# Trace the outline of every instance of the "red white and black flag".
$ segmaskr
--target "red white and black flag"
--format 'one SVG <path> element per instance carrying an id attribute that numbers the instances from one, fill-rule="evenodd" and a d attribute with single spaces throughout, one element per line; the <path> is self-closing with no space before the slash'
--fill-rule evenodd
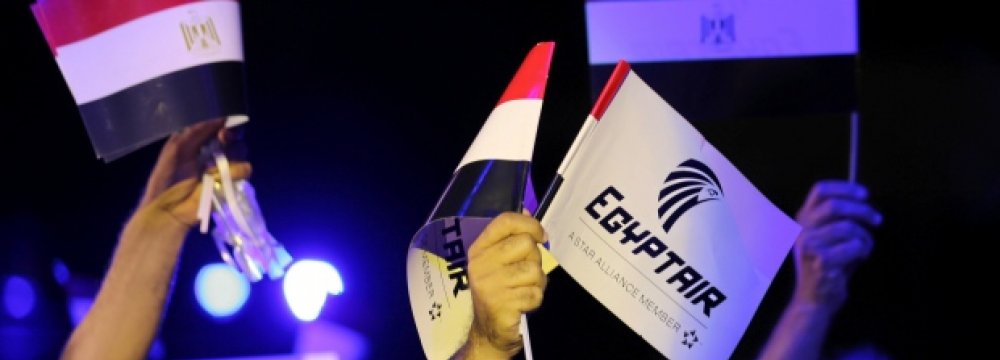
<path id="1" fill-rule="evenodd" d="M 242 38 L 239 4 L 234 0 L 39 0 L 31 8 L 77 104 L 97 156 L 109 162 L 195 123 L 218 118 L 226 118 L 226 127 L 236 126 L 247 121 L 244 83 Z M 251 281 L 261 280 L 265 274 L 275 279 L 281 276 L 292 258 L 267 230 L 251 185 L 244 180 L 233 182 L 228 172 L 228 161 L 217 142 L 202 148 L 203 153 L 211 154 L 222 179 L 218 181 L 204 173 L 199 215 L 202 233 L 207 232 L 210 215 L 217 222 L 213 235 L 223 260 L 240 269 Z"/>
<path id="2" fill-rule="evenodd" d="M 243 53 L 239 5 L 235 0 L 87 0 L 40 0 L 31 8 L 78 106 L 97 156 L 110 161 L 194 123 L 227 116 L 245 122 L 246 106 L 243 78 Z"/>
<path id="3" fill-rule="evenodd" d="M 787 0 L 731 1 L 703 0 L 679 1 L 664 0 L 622 1 L 587 0 L 585 4 L 589 58 L 593 93 L 599 92 L 618 60 L 627 60 L 649 85 L 691 121 L 726 121 L 736 119 L 817 117 L 833 114 L 846 114 L 857 109 L 856 92 L 858 41 L 857 0 Z"/>
<path id="4" fill-rule="evenodd" d="M 446 359 L 453 355 L 463 344 L 472 321 L 472 306 L 467 273 L 467 250 L 492 218 L 505 211 L 518 211 L 535 198 L 528 181 L 533 150 L 554 45 L 551 41 L 536 44 L 527 56 L 460 163 L 427 222 L 412 239 L 407 257 L 407 278 L 411 307 L 425 354 L 430 359 Z"/>

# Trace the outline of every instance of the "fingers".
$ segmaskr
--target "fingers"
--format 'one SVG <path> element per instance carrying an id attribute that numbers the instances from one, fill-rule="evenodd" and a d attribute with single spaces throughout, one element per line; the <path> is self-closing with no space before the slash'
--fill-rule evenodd
<path id="1" fill-rule="evenodd" d="M 249 162 L 242 161 L 238 162 L 229 162 L 229 169 L 230 175 L 233 181 L 244 180 L 250 177 L 252 173 L 252 166 Z M 221 179 L 218 169 L 213 167 L 205 171 L 217 181 L 220 181 Z"/>
<path id="2" fill-rule="evenodd" d="M 882 221 L 882 215 L 865 202 L 869 193 L 862 185 L 836 180 L 826 180 L 818 183 L 813 187 L 806 201 L 797 214 L 797 221 L 806 228 L 812 228 L 843 219 L 856 221 L 872 227 L 880 225 Z"/>
<path id="3" fill-rule="evenodd" d="M 202 122 L 192 125 L 170 136 L 163 146 L 147 183 L 146 191 L 140 204 L 147 204 L 155 197 L 177 182 L 199 176 L 202 169 L 198 156 L 202 146 L 207 142 L 223 127 L 224 122 L 221 118 Z"/>
<path id="4" fill-rule="evenodd" d="M 540 243 L 544 242 L 544 231 L 538 221 L 531 217 L 521 214 L 510 212 L 505 212 L 491 221 L 475 241 L 469 250 L 470 257 L 491 247 L 499 243 L 511 235 L 518 234 L 527 234 L 535 243 Z"/>
<path id="5" fill-rule="evenodd" d="M 816 229 L 807 230 L 799 240 L 802 256 L 807 257 L 824 271 L 834 270 L 841 271 L 867 258 L 871 253 L 874 244 L 870 232 L 856 222 L 843 220 L 835 223 L 825 225 Z"/>
<path id="6" fill-rule="evenodd" d="M 493 246 L 482 251 L 481 256 L 487 257 L 496 260 L 492 260 L 503 264 L 508 264 L 524 260 L 540 261 L 540 255 L 537 246 L 537 241 L 527 234 L 522 233 L 512 235 Z"/>
<path id="7" fill-rule="evenodd" d="M 184 179 L 190 176 L 197 175 L 201 168 L 200 155 L 203 147 L 217 136 L 221 138 L 224 131 L 224 119 L 216 119 L 205 121 L 189 126 L 169 137 L 160 154 L 157 166 L 167 165 L 176 172 L 173 176 L 176 180 Z"/>
<path id="8" fill-rule="evenodd" d="M 818 270 L 845 270 L 858 264 L 870 255 L 874 244 L 873 240 L 866 235 L 865 237 L 851 237 L 823 246 L 806 246 L 807 248 L 802 251 L 802 256 L 809 258 L 811 262 L 815 262 L 819 266 Z"/>
<path id="9" fill-rule="evenodd" d="M 165 190 L 155 198 L 150 200 L 151 208 L 159 209 L 161 214 L 171 217 L 183 226 L 192 226 L 197 220 L 194 210 L 184 211 L 184 209 L 192 206 L 185 206 L 190 202 L 191 194 L 195 194 L 200 193 L 201 182 L 194 178 L 180 181 Z"/>
<path id="10" fill-rule="evenodd" d="M 509 237 L 482 252 L 470 253 L 469 271 L 474 281 L 478 280 L 491 287 L 506 288 L 521 286 L 540 286 L 544 288 L 547 279 L 541 266 L 541 255 L 535 241 L 529 236 L 525 234 L 517 234 Z"/>
<path id="11" fill-rule="evenodd" d="M 529 313 L 537 309 L 541 306 L 544 296 L 542 287 L 532 286 L 528 286 L 526 287 L 520 287 L 513 290 L 512 293 L 515 298 L 513 299 L 513 303 L 517 304 L 516 308 L 518 324 L 520 319 L 520 315 L 524 313 Z"/>
<path id="12" fill-rule="evenodd" d="M 496 338 L 494 342 L 504 348 L 521 346 L 521 341 L 519 329 L 522 314 L 529 313 L 539 308 L 543 301 L 543 289 L 533 286 L 527 286 L 510 289 L 495 298 L 497 306 L 491 311 L 490 317 L 492 328 L 486 331 Z"/>
<path id="13" fill-rule="evenodd" d="M 830 248 L 824 249 L 825 253 L 824 258 L 831 266 L 842 267 L 855 263 L 866 258 L 870 254 L 871 246 L 867 244 L 865 240 L 860 238 L 855 238 L 848 241 L 840 243 Z"/>
<path id="14" fill-rule="evenodd" d="M 863 227 L 856 222 L 848 220 L 841 220 L 818 227 L 807 230 L 803 239 L 806 250 L 814 250 L 820 248 L 832 246 L 845 241 L 856 238 L 871 238 L 870 233 Z"/>
<path id="15" fill-rule="evenodd" d="M 832 198 L 826 200 L 821 203 L 811 211 L 803 215 L 801 221 L 803 226 L 810 227 L 814 227 L 818 226 L 842 219 L 847 219 L 863 223 L 869 226 L 877 226 L 882 222 L 881 215 L 868 204 L 861 202 L 850 200 Z"/>
<path id="16" fill-rule="evenodd" d="M 796 245 L 797 280 L 796 297 L 804 301 L 817 302 L 840 307 L 846 297 L 848 281 L 853 268 L 870 255 L 874 245 L 874 241 L 868 228 L 880 225 L 882 221 L 882 215 L 867 203 L 868 192 L 863 186 L 839 180 L 830 180 L 817 183 L 812 189 L 807 199 L 797 214 L 797 220 L 804 227 Z"/>
<path id="17" fill-rule="evenodd" d="M 867 189 L 862 185 L 841 180 L 824 180 L 816 183 L 811 190 L 802 209 L 812 208 L 827 198 L 841 198 L 858 201 L 866 201 L 868 194 Z"/>
<path id="18" fill-rule="evenodd" d="M 470 331 L 470 338 L 481 336 L 507 356 L 514 355 L 522 345 L 519 329 L 522 314 L 536 310 L 541 305 L 547 281 L 541 262 L 541 255 L 537 244 L 544 242 L 545 234 L 538 221 L 526 214 L 509 212 L 500 215 L 487 226 L 469 249 L 468 272 L 474 307 L 473 325 Z"/>
<path id="19" fill-rule="evenodd" d="M 503 272 L 506 277 L 504 280 L 506 287 L 536 287 L 540 289 L 546 285 L 547 279 L 539 263 L 532 261 L 523 261 L 507 265 Z"/>
<path id="20" fill-rule="evenodd" d="M 170 137 L 164 147 L 164 151 L 173 150 L 179 155 L 194 156 L 198 154 L 202 146 L 218 134 L 223 129 L 224 123 L 224 119 L 213 119 L 215 120 L 204 121 L 187 127 Z"/>
<path id="21" fill-rule="evenodd" d="M 238 126 L 237 127 L 223 128 L 217 132 L 218 140 L 224 145 L 229 145 L 238 142 L 242 140 L 244 136 L 244 126 Z"/>

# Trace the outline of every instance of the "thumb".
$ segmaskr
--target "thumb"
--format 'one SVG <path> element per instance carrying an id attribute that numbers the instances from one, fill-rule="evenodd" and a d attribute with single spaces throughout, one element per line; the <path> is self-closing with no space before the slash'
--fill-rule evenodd
<path id="1" fill-rule="evenodd" d="M 193 196 L 200 194 L 201 182 L 195 178 L 190 178 L 181 181 L 173 185 L 154 198 L 150 204 L 150 206 L 165 212 L 177 220 L 186 225 L 193 225 L 197 220 L 197 209 L 198 201 Z"/>

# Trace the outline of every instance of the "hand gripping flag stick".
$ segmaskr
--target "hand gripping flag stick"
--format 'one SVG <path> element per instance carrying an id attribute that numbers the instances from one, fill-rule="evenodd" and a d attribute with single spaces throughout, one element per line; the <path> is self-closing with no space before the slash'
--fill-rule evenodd
<path id="1" fill-rule="evenodd" d="M 450 358 L 459 350 L 466 338 L 473 319 L 473 311 L 466 254 L 484 228 L 499 214 L 506 211 L 519 211 L 524 207 L 532 208 L 534 203 L 528 180 L 535 139 L 554 43 L 544 42 L 536 45 L 528 54 L 458 166 L 426 223 L 413 237 L 407 256 L 407 280 L 411 308 L 425 355 L 432 360 Z M 526 317 L 522 316 L 519 330 L 523 339 L 526 358 L 531 359 L 531 345 L 527 328 Z"/>
<path id="2" fill-rule="evenodd" d="M 225 117 L 230 127 L 247 121 L 244 93 L 242 35 L 238 2 L 226 0 L 38 0 L 32 7 L 35 18 L 78 107 L 96 155 L 106 161 L 111 161 L 186 127 L 210 119 Z M 272 278 L 281 277 L 284 268 L 291 260 L 284 248 L 267 232 L 252 186 L 247 181 L 233 181 L 220 144 L 214 143 L 204 148 L 205 162 L 219 169 L 219 181 L 203 174 L 203 187 L 198 214 L 202 233 L 208 232 L 209 217 L 214 218 L 217 225 L 213 235 L 224 261 L 238 268 L 252 281 L 260 280 L 265 274 Z"/>

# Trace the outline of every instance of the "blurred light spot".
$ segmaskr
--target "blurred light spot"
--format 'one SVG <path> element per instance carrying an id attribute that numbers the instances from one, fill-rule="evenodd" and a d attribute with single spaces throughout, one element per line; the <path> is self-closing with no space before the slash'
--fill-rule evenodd
<path id="1" fill-rule="evenodd" d="M 197 301 L 208 314 L 217 318 L 228 317 L 239 311 L 245 303 L 249 295 L 250 289 L 249 284 L 244 276 L 227 264 L 219 263 L 214 263 L 203 266 L 196 276 L 195 283 L 195 293 Z"/>
<path id="2" fill-rule="evenodd" d="M 66 264 L 60 259 L 54 259 L 52 268 L 53 276 L 59 285 L 65 285 L 68 281 L 70 277 L 70 272 Z"/>
<path id="3" fill-rule="evenodd" d="M 86 297 L 71 297 L 68 301 L 68 310 L 72 324 L 76 327 L 81 322 L 94 303 L 94 299 Z"/>
<path id="4" fill-rule="evenodd" d="M 36 297 L 35 290 L 29 281 L 24 277 L 17 275 L 11 275 L 5 282 L 3 291 L 4 305 L 7 312 L 10 316 L 16 319 L 23 319 L 31 312 L 35 305 Z"/>
<path id="5" fill-rule="evenodd" d="M 329 294 L 338 295 L 344 291 L 344 286 L 339 272 L 329 263 L 315 260 L 302 260 L 293 264 L 288 270 L 283 283 L 283 291 L 287 302 L 294 315 L 301 321 L 313 321 L 318 317 Z"/>
<path id="6" fill-rule="evenodd" d="M 166 358 L 166 349 L 161 339 L 157 338 L 152 344 L 147 357 L 150 360 L 161 360 Z"/>

